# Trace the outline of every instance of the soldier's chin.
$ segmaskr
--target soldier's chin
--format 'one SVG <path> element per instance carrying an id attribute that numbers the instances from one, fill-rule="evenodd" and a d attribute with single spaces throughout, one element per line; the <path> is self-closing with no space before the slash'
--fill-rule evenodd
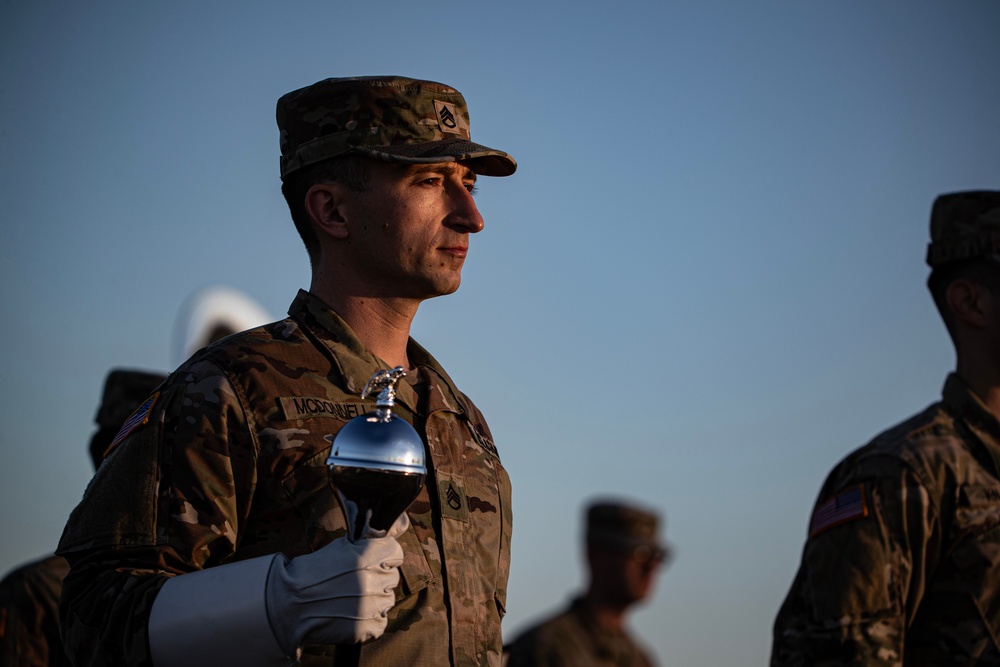
<path id="1" fill-rule="evenodd" d="M 462 280 L 459 278 L 453 281 L 443 282 L 435 284 L 427 298 L 431 298 L 453 294 L 459 289 Z"/>

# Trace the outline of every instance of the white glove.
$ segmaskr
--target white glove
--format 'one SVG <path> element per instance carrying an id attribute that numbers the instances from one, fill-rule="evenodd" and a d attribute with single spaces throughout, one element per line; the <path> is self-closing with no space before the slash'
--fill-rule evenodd
<path id="1" fill-rule="evenodd" d="M 290 561 L 284 558 L 275 559 L 268 575 L 266 591 L 267 614 L 279 643 L 288 655 L 295 655 L 296 650 L 305 643 L 341 644 L 361 642 L 380 637 L 386 628 L 386 615 L 395 602 L 394 590 L 399 581 L 399 569 L 404 560 L 403 550 L 395 538 L 409 528 L 409 520 L 404 512 L 384 537 L 371 537 L 354 544 L 345 537 L 336 540 L 315 552 L 296 557 Z"/>
<path id="2" fill-rule="evenodd" d="M 343 537 L 316 551 L 290 560 L 279 554 L 232 563 L 169 578 L 158 592 L 147 621 L 150 650 L 154 667 L 217 667 L 220 663 L 276 667 L 296 664 L 295 657 L 303 642 L 330 643 L 354 643 L 378 637 L 385 631 L 388 610 L 392 607 L 404 553 L 395 538 L 407 530 L 410 522 L 404 512 L 385 536 L 378 536 L 353 544 Z"/>

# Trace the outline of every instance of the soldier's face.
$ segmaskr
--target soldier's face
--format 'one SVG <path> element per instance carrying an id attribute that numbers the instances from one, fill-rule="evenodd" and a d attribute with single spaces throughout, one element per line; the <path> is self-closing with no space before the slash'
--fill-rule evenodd
<path id="1" fill-rule="evenodd" d="M 646 598 L 650 593 L 661 561 L 657 559 L 651 559 L 635 553 L 624 558 L 625 562 L 623 566 L 623 582 L 628 595 L 633 600 L 637 601 Z"/>
<path id="2" fill-rule="evenodd" d="M 662 556 L 651 550 L 626 550 L 592 547 L 590 551 L 591 567 L 597 585 L 601 586 L 606 596 L 624 604 L 632 604 L 645 598 L 650 594 L 657 573 L 662 562 Z"/>
<path id="3" fill-rule="evenodd" d="M 403 165 L 370 161 L 370 189 L 366 192 L 352 194 L 345 203 L 348 223 L 349 261 L 373 296 L 424 299 L 454 292 L 460 286 L 462 269 L 469 249 L 469 236 L 482 230 L 485 224 L 472 197 L 477 175 L 463 163 L 450 162 L 422 165 Z"/>

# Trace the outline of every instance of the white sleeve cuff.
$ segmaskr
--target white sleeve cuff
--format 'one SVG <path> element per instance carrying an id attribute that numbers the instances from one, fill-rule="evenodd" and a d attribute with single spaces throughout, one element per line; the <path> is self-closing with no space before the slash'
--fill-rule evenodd
<path id="1" fill-rule="evenodd" d="M 151 657 L 155 667 L 216 667 L 220 665 L 239 665 L 247 667 L 283 667 L 296 662 L 283 653 L 275 637 L 268 618 L 265 597 L 267 577 L 274 560 L 281 555 L 272 555 L 233 563 L 173 577 L 165 583 L 154 600 L 148 623 L 148 632 Z"/>

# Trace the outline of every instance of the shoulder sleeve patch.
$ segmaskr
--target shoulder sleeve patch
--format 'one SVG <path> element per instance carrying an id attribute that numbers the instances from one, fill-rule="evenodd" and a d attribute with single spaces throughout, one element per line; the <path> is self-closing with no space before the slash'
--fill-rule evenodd
<path id="1" fill-rule="evenodd" d="M 108 448 L 108 453 L 116 447 L 123 440 L 138 427 L 148 423 L 150 413 L 156 401 L 159 396 L 159 392 L 155 392 L 141 404 L 124 423 Z"/>
<path id="2" fill-rule="evenodd" d="M 869 514 L 869 509 L 866 501 L 864 484 L 860 484 L 843 491 L 819 505 L 812 516 L 809 533 L 810 538 L 814 538 L 831 528 L 851 521 L 866 518 Z"/>

